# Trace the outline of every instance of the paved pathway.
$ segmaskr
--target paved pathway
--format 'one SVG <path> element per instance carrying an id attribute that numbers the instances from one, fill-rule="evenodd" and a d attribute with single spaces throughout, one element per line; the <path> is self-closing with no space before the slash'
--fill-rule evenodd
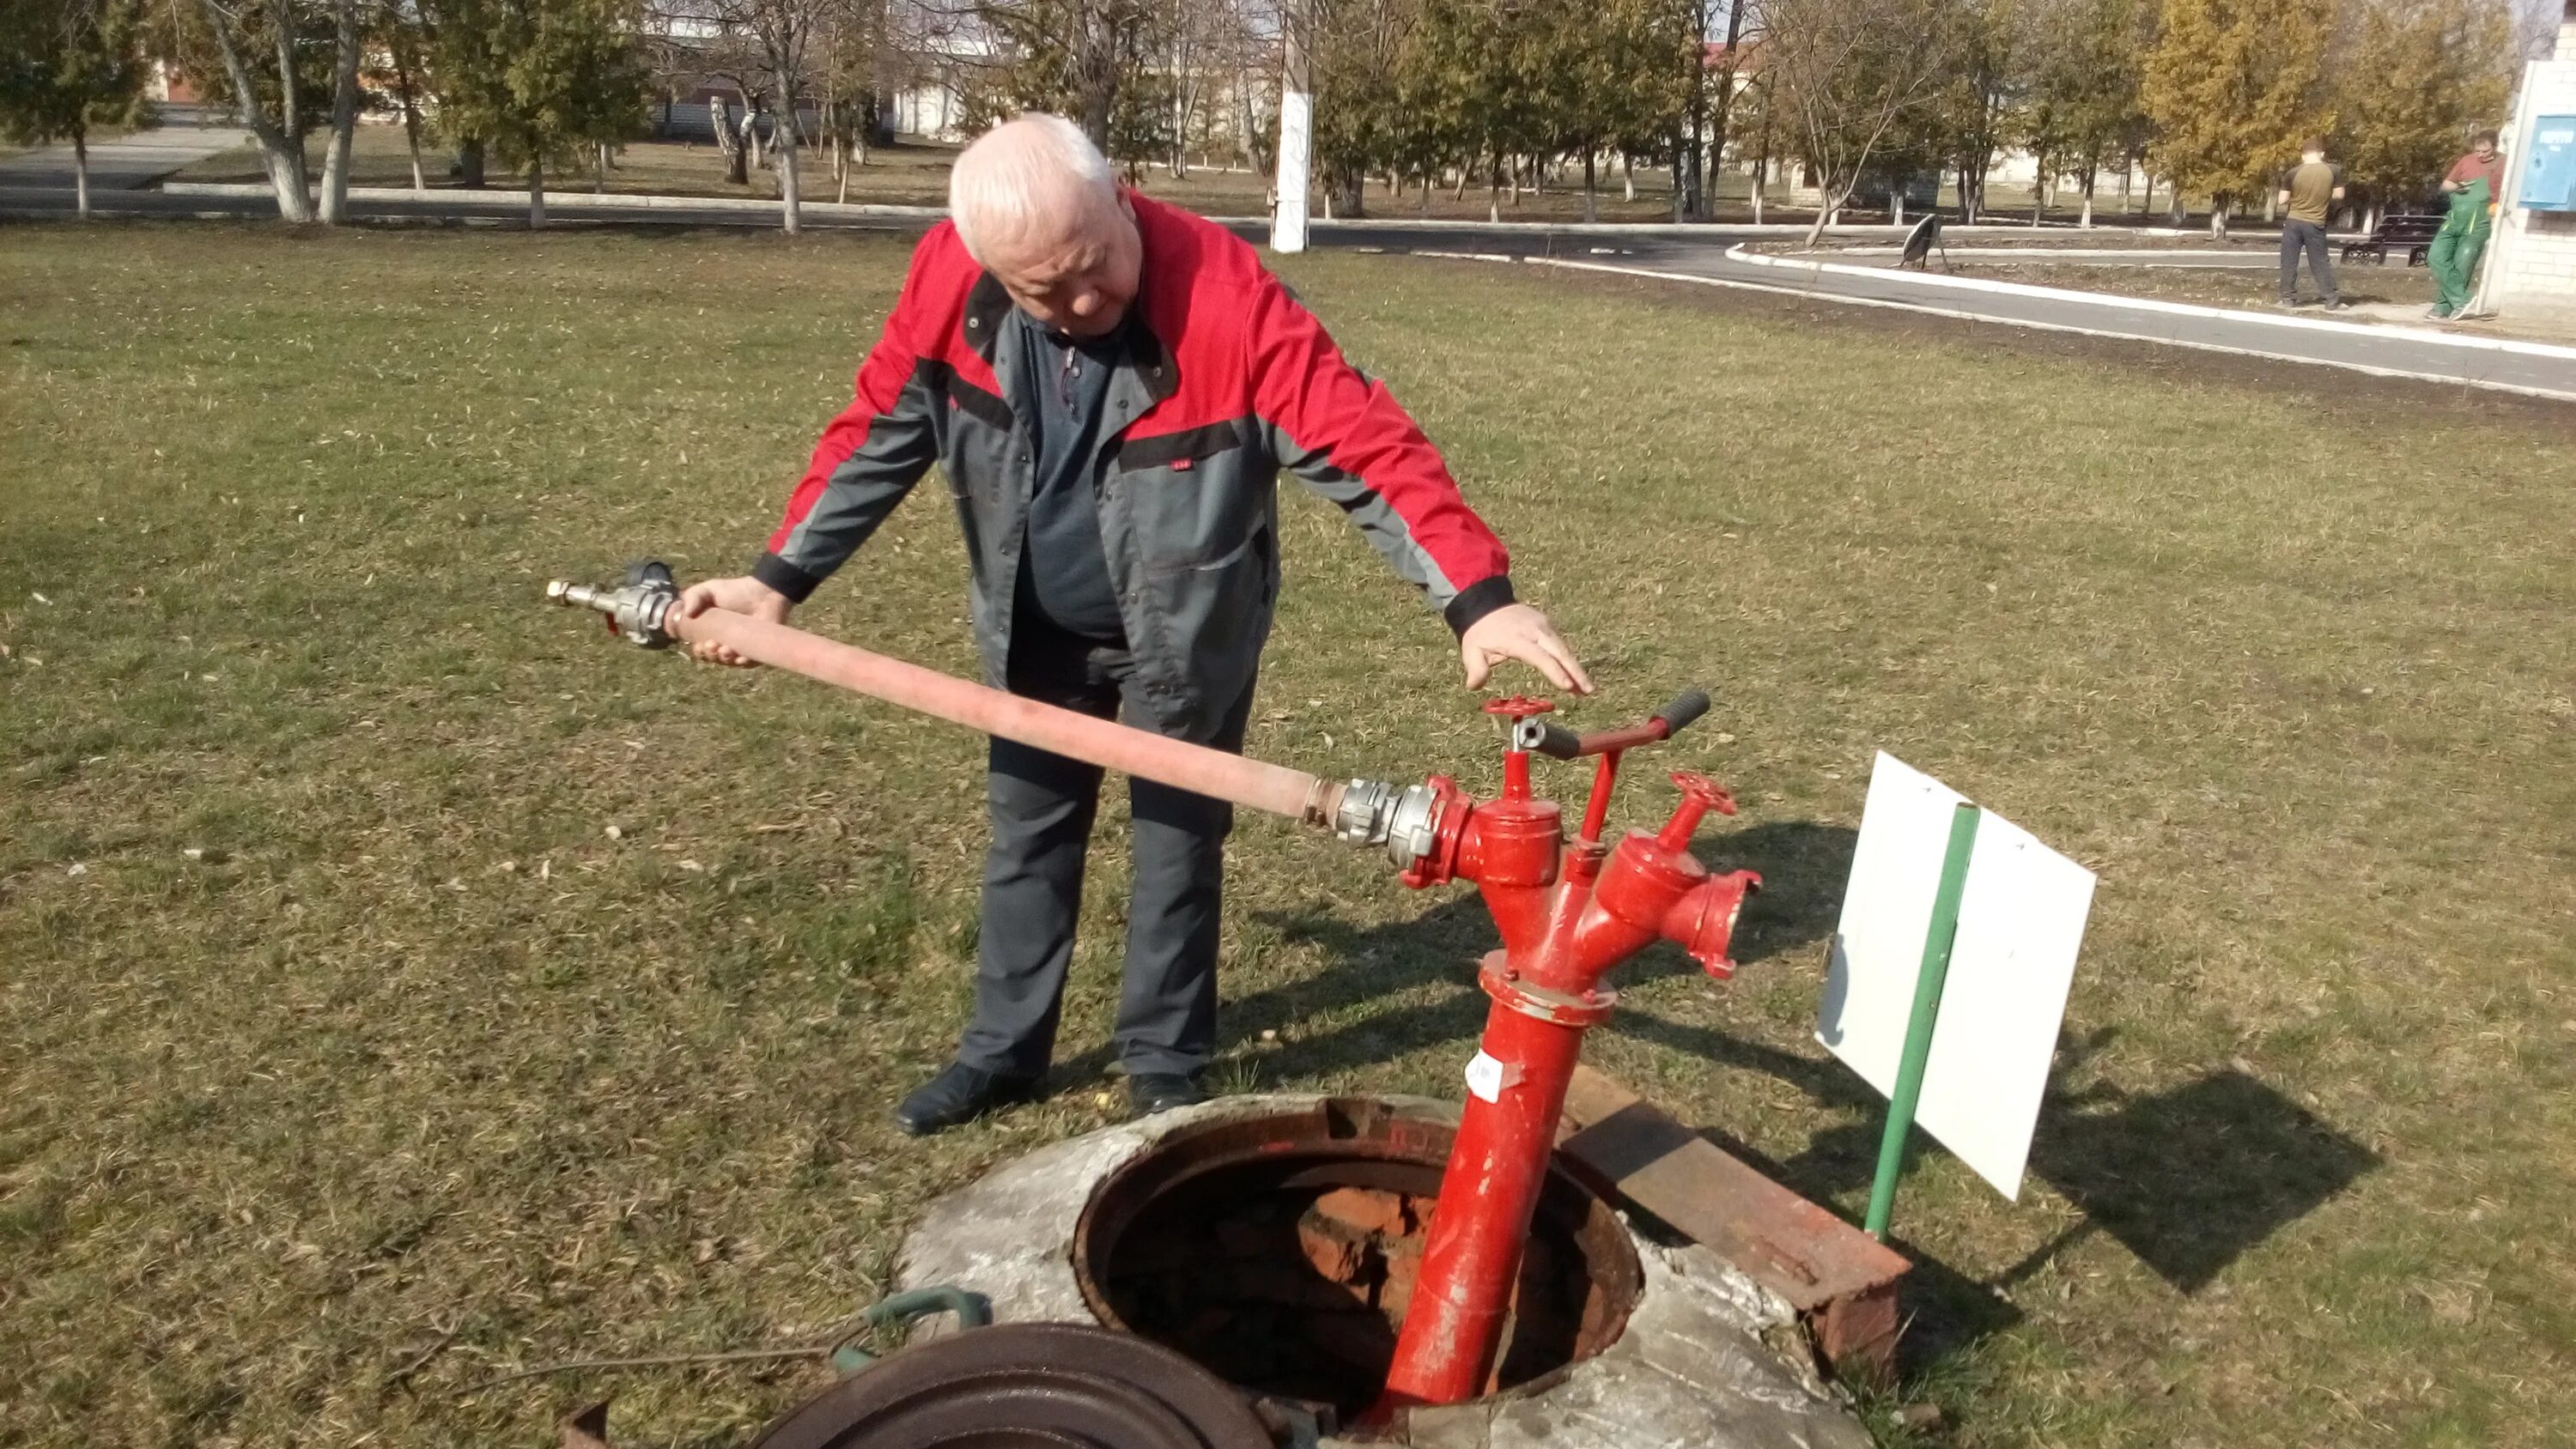
<path id="1" fill-rule="evenodd" d="M 2152 342 L 2576 401 L 2576 349 L 2280 314 L 2229 311 L 2187 304 L 1744 254 L 1731 249 L 1754 233 L 1726 226 L 1633 228 L 1362 221 L 1317 224 L 1316 245 L 1480 258 L 1617 272 L 1805 297 L 1842 304 L 1906 310 L 1998 324 Z M 561 223 L 774 227 L 773 207 L 591 207 L 577 191 L 548 196 L 549 219 Z M 523 200 L 445 194 L 352 201 L 355 216 L 500 225 L 525 216 Z M 274 217 L 274 201 L 258 195 L 207 196 L 129 190 L 100 198 L 101 209 L 145 214 Z M 68 191 L 9 187 L 0 181 L 0 215 L 52 215 L 71 210 Z M 836 216 L 808 211 L 812 228 L 918 231 L 921 217 Z M 1235 229 L 1258 239 L 1265 228 L 1246 221 Z"/>
<path id="2" fill-rule="evenodd" d="M 1391 223 L 1359 222 L 1332 228 L 1327 244 L 1379 247 L 1391 251 L 1504 258 L 1796 295 L 1851 305 L 1901 309 L 2001 324 L 2153 342 L 2576 401 L 2576 348 L 2450 334 L 2424 327 L 2387 326 L 2277 313 L 2239 311 L 1993 281 L 1747 255 L 1730 247 L 1728 228 L 1712 227 L 1702 236 L 1642 235 L 1627 237 L 1554 228 L 1410 228 Z"/>
<path id="3" fill-rule="evenodd" d="M 170 126 L 153 128 L 110 140 L 93 142 L 87 147 L 92 191 L 138 189 L 197 160 L 249 143 L 249 132 L 233 127 Z M 74 148 L 65 142 L 0 160 L 0 188 L 71 188 L 76 184 Z"/>

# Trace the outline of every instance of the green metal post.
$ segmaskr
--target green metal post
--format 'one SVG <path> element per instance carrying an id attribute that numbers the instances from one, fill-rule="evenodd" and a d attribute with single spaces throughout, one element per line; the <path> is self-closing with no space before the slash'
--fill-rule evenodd
<path id="1" fill-rule="evenodd" d="M 1902 1171 L 1954 943 L 1960 902 L 1980 815 L 1978 807 L 1963 802 L 1957 807 L 1951 826 L 1910 1013 L 1906 1038 L 1883 1137 L 1865 1227 L 1873 1237 L 1885 1242 L 1897 1187 Z"/>

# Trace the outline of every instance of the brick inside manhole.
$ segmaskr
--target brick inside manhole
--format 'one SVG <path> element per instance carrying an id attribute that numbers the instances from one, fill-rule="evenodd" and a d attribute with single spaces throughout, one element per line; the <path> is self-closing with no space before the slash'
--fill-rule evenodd
<path id="1" fill-rule="evenodd" d="M 1451 1137 L 1449 1126 L 1363 1099 L 1332 1099 L 1306 1110 L 1218 1122 L 1177 1133 L 1114 1173 L 1095 1192 L 1076 1231 L 1075 1268 L 1087 1301 L 1103 1322 L 1166 1343 L 1238 1385 L 1281 1400 L 1330 1408 L 1346 1427 L 1380 1395 L 1415 1281 Z M 1487 1385 L 1489 1393 L 1524 1385 L 1615 1342 L 1636 1299 L 1642 1273 L 1627 1235 L 1608 1206 L 1563 1172 L 1552 1172 L 1530 1236 L 1501 1353 Z"/>

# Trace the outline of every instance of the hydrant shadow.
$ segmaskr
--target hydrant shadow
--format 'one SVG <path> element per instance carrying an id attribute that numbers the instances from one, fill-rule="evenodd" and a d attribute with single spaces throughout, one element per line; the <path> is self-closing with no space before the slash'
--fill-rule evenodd
<path id="1" fill-rule="evenodd" d="M 1263 1058 L 1265 1076 L 1292 1081 L 1373 1066 L 1428 1045 L 1473 1039 L 1484 1019 L 1489 1000 L 1475 984 L 1476 963 L 1501 943 L 1481 901 L 1468 886 L 1453 886 L 1434 908 L 1412 919 L 1374 926 L 1354 924 L 1328 911 L 1261 913 L 1254 918 L 1288 941 L 1321 945 L 1333 963 L 1322 973 L 1227 1002 L 1224 1029 L 1237 1042 L 1276 1030 L 1284 1044 Z M 1847 826 L 1794 820 L 1710 835 L 1694 841 L 1694 851 L 1714 872 L 1748 867 L 1764 875 L 1764 887 L 1744 907 L 1732 954 L 1738 965 L 1750 966 L 1822 939 L 1834 930 L 1856 836 Z M 1624 988 L 1699 970 L 1676 949 L 1658 944 L 1611 973 L 1610 982 Z M 1371 1002 L 1427 997 L 1407 1005 L 1370 1011 Z M 1297 1028 L 1338 1021 L 1318 1031 Z"/>
<path id="2" fill-rule="evenodd" d="M 2023 1319 L 2014 1292 L 2093 1234 L 2107 1235 L 2181 1296 L 2203 1292 L 2241 1256 L 2332 1201 L 2380 1164 L 2378 1155 L 2239 1063 L 2140 1091 L 2123 1086 L 2101 1064 L 2118 1028 L 2067 1029 L 2034 1139 L 2030 1170 L 2076 1208 L 2082 1218 L 1998 1274 L 1958 1272 L 1910 1242 L 1899 1244 L 1918 1265 L 1907 1295 L 1914 1322 L 1904 1353 L 1908 1366 L 1923 1367 Z M 1276 1030 L 1281 1044 L 1261 1057 L 1264 1077 L 1293 1082 L 1370 1068 L 1414 1050 L 1474 1041 L 1490 1003 L 1473 982 L 1474 963 L 1500 943 L 1480 901 L 1463 887 L 1414 919 L 1377 926 L 1356 926 L 1327 909 L 1257 917 L 1288 940 L 1319 944 L 1332 960 L 1323 972 L 1235 999 L 1224 1008 L 1228 1033 L 1238 1041 Z M 1803 1196 L 1856 1218 L 1875 1164 L 1885 1102 L 1857 1076 L 1813 1047 L 1787 1048 L 1623 1005 L 1605 1029 L 1711 1063 L 1780 1079 L 1847 1120 L 1815 1132 L 1803 1149 L 1780 1161 L 1763 1156 L 1716 1125 L 1701 1133 Z M 1733 955 L 1748 967 L 1830 937 L 1838 922 L 1855 836 L 1848 828 L 1816 822 L 1776 822 L 1702 838 L 1694 850 L 1714 871 L 1745 866 L 1765 875 L 1765 890 L 1746 905 Z M 1697 970 L 1680 952 L 1658 947 L 1622 966 L 1610 979 L 1625 988 Z"/>

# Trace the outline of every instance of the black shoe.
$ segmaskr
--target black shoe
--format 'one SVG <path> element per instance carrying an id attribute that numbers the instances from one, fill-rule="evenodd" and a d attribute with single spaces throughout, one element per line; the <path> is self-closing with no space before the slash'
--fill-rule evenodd
<path id="1" fill-rule="evenodd" d="M 1040 1079 L 1002 1076 L 956 1062 L 904 1099 L 894 1112 L 896 1124 L 908 1135 L 926 1136 L 966 1123 L 1001 1107 L 1027 1102 L 1036 1096 Z"/>
<path id="2" fill-rule="evenodd" d="M 2330 312 L 2340 312 L 2350 310 L 2351 304 L 2339 298 L 2327 300 L 2323 305 L 2323 310 Z"/>
<path id="3" fill-rule="evenodd" d="M 1173 1073 L 1143 1073 L 1131 1075 L 1127 1081 L 1132 1118 L 1141 1118 L 1207 1101 L 1208 1095 L 1191 1076 Z"/>

